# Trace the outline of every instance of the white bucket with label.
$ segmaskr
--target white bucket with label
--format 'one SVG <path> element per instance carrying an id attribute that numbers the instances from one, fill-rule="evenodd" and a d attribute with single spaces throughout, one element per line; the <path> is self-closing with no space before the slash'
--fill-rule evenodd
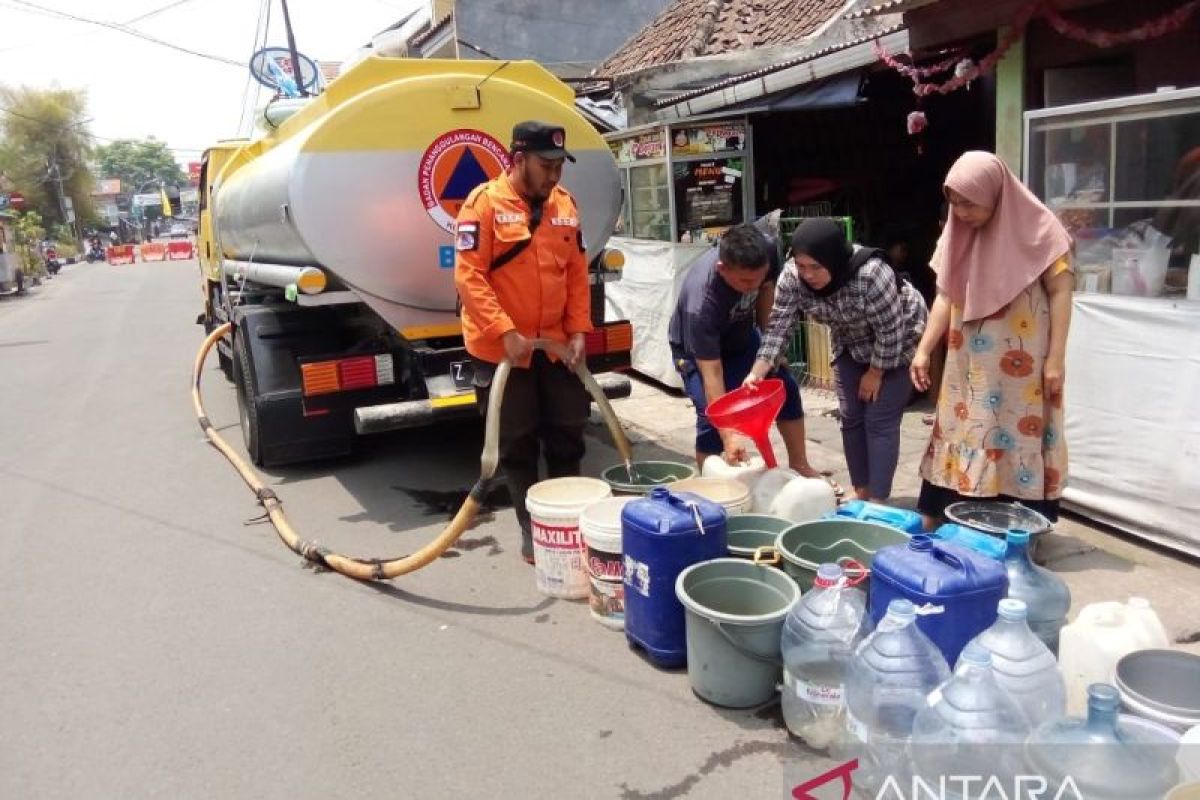
<path id="1" fill-rule="evenodd" d="M 580 528 L 586 550 L 585 567 L 589 582 L 588 598 L 592 619 L 611 629 L 621 631 L 624 627 L 624 596 L 621 516 L 623 507 L 635 497 L 613 497 L 592 503 L 580 515 Z"/>
<path id="2" fill-rule="evenodd" d="M 580 529 L 580 515 L 587 506 L 611 496 L 611 487 L 602 480 L 583 477 L 564 477 L 538 482 L 527 491 L 526 503 L 531 519 L 536 584 L 539 591 L 551 597 L 567 599 L 581 599 L 588 596 L 588 578 L 584 566 L 582 539 Z"/>
<path id="3" fill-rule="evenodd" d="M 751 491 L 745 484 L 738 480 L 731 478 L 703 477 L 694 477 L 677 481 L 667 487 L 672 493 L 693 493 L 724 507 L 728 515 L 736 515 L 748 513 L 751 503 Z"/>

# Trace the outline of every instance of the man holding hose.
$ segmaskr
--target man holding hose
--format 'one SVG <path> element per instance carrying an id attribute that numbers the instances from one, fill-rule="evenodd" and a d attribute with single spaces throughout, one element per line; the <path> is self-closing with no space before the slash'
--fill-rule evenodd
<path id="1" fill-rule="evenodd" d="M 527 491 L 539 478 L 539 459 L 544 455 L 549 478 L 578 475 L 585 450 L 584 431 L 590 408 L 590 397 L 572 370 L 585 355 L 584 335 L 592 330 L 586 253 L 578 211 L 573 197 L 559 185 L 565 160 L 576 161 L 565 148 L 565 128 L 533 120 L 515 125 L 511 143 L 512 165 L 507 172 L 471 191 L 458 216 L 455 237 L 455 280 L 462 306 L 462 325 L 466 348 L 473 358 L 475 393 L 480 410 L 486 412 L 491 382 L 497 365 L 507 357 L 513 365 L 504 394 L 499 435 L 500 461 L 522 531 L 521 553 L 527 562 L 533 564 L 531 521 L 525 505 Z M 533 339 L 549 339 L 566 347 L 567 361 L 532 347 Z"/>

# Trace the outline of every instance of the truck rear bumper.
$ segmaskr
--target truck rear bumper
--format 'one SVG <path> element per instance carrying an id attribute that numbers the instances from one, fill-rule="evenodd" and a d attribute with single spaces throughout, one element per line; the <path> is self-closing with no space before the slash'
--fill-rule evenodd
<path id="1" fill-rule="evenodd" d="M 359 434 L 370 434 L 424 426 L 432 423 L 479 414 L 472 393 L 444 399 L 406 401 L 356 408 L 354 412 L 354 429 Z M 629 377 L 616 373 L 603 373 L 594 377 L 608 399 L 616 399 L 628 397 L 632 391 Z"/>

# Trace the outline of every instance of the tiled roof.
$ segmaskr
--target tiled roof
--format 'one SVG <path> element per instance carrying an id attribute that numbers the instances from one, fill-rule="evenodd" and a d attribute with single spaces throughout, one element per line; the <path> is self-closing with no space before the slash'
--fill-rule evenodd
<path id="1" fill-rule="evenodd" d="M 418 48 L 423 44 L 445 29 L 445 28 L 454 18 L 453 10 L 442 18 L 412 37 L 408 42 L 408 46 L 410 51 L 414 48 Z"/>
<path id="2" fill-rule="evenodd" d="M 857 0 L 855 4 L 845 15 L 848 19 L 855 19 L 888 13 L 899 13 L 926 5 L 938 2 L 938 0 Z"/>
<path id="3" fill-rule="evenodd" d="M 596 69 L 594 75 L 609 77 L 690 58 L 799 42 L 816 32 L 845 6 L 844 0 L 676 0 L 672 4 Z"/>
<path id="4" fill-rule="evenodd" d="M 901 17 L 897 14 L 872 19 L 850 20 L 841 20 L 817 38 L 798 55 L 785 61 L 747 73 L 731 77 L 697 89 L 657 101 L 654 106 L 662 108 L 799 65 L 847 48 L 868 42 L 903 29 Z"/>

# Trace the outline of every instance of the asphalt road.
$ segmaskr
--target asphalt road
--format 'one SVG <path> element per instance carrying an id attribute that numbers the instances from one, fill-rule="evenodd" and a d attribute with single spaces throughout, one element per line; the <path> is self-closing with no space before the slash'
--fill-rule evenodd
<path id="1" fill-rule="evenodd" d="M 127 266 L 74 265 L 27 297 L 0 299 L 0 536 L 7 567 L 0 577 L 0 797 L 129 798 L 152 797 L 562 797 L 780 797 L 795 783 L 829 767 L 807 762 L 782 731 L 775 708 L 726 712 L 696 700 L 684 673 L 656 670 L 588 616 L 586 605 L 543 598 L 518 554 L 514 512 L 502 507 L 470 533 L 457 551 L 423 571 L 385 584 L 363 584 L 308 568 L 279 542 L 269 524 L 250 522 L 261 510 L 231 467 L 203 440 L 189 401 L 189 371 L 201 337 L 197 265 L 191 261 Z M 481 428 L 470 424 L 373 438 L 352 458 L 269 474 L 301 534 L 354 555 L 389 556 L 409 552 L 439 530 L 456 495 L 477 473 Z M 211 358 L 204 379 L 210 417 L 241 446 L 234 397 Z M 597 425 L 589 444 L 589 474 L 617 461 Z"/>

